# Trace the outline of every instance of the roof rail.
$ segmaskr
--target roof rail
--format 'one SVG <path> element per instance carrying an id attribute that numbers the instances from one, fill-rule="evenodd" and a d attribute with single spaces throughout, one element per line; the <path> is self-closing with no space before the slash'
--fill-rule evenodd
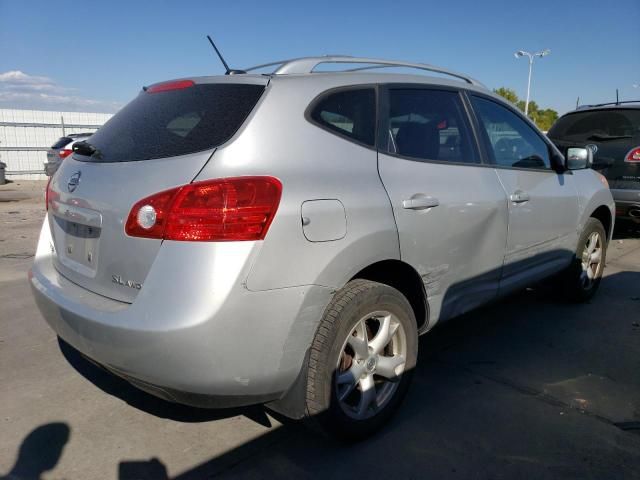
<path id="1" fill-rule="evenodd" d="M 587 104 L 578 106 L 576 110 L 578 110 L 588 108 L 605 106 L 616 105 L 627 104 L 636 103 L 640 103 L 640 100 L 627 100 L 629 101 L 624 101 L 612 102 L 596 104 Z"/>
<path id="2" fill-rule="evenodd" d="M 363 64 L 368 66 L 345 70 L 346 72 L 350 72 L 381 68 L 398 67 L 405 67 L 448 75 L 462 80 L 472 85 L 484 87 L 482 83 L 464 74 L 440 67 L 427 64 L 406 62 L 362 57 L 355 57 L 344 55 L 328 55 L 326 56 L 294 58 L 260 65 L 244 69 L 247 72 L 273 66 L 278 66 L 273 73 L 278 75 L 283 74 L 307 74 L 312 73 L 317 66 L 324 63 Z"/>

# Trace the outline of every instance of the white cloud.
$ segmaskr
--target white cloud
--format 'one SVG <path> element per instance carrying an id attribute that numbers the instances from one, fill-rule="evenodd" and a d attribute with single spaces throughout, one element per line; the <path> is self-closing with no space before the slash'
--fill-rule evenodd
<path id="1" fill-rule="evenodd" d="M 49 77 L 30 75 L 18 70 L 0 73 L 0 108 L 31 109 L 71 111 L 90 111 L 110 113 L 118 110 L 122 105 L 121 103 L 89 99 L 74 94 L 75 89 L 64 87 L 58 84 Z"/>

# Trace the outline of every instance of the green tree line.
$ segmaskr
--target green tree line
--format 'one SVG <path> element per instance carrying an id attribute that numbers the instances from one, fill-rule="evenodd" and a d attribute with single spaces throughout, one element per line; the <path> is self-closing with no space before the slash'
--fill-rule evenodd
<path id="1" fill-rule="evenodd" d="M 528 116 L 542 131 L 548 131 L 558 117 L 558 113 L 552 109 L 540 109 L 535 101 L 529 101 Z M 519 109 L 524 112 L 525 106 L 525 101 L 520 99 L 517 95 L 514 90 L 505 87 L 494 89 L 494 93 L 498 94 L 515 105 Z"/>

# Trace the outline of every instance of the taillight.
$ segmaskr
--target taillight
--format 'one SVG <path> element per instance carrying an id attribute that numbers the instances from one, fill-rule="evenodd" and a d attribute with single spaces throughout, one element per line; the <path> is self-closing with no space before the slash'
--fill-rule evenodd
<path id="1" fill-rule="evenodd" d="M 67 157 L 74 152 L 73 151 L 72 149 L 61 149 L 63 150 L 59 150 L 58 154 L 61 159 L 63 159 Z"/>
<path id="2" fill-rule="evenodd" d="M 640 163 L 640 147 L 636 147 L 629 151 L 625 157 L 625 162 L 636 163 Z"/>
<path id="3" fill-rule="evenodd" d="M 140 200 L 132 208 L 125 226 L 125 231 L 129 236 L 181 241 L 235 241 L 264 239 L 277 210 L 281 196 L 282 186 L 277 178 L 266 176 L 239 177 L 197 182 L 161 192 Z"/>

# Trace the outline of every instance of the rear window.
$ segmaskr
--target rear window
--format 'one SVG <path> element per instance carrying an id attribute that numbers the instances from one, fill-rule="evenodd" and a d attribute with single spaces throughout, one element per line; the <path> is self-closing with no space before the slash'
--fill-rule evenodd
<path id="1" fill-rule="evenodd" d="M 60 137 L 51 147 L 51 149 L 60 149 L 64 147 L 73 140 L 72 138 L 68 137 Z"/>
<path id="2" fill-rule="evenodd" d="M 375 145 L 375 133 L 376 111 L 375 90 L 371 88 L 357 88 L 330 93 L 317 102 L 310 115 L 312 120 L 326 129 L 370 146 Z"/>
<path id="3" fill-rule="evenodd" d="M 628 109 L 618 109 L 616 110 L 607 110 L 587 111 L 569 114 L 559 119 L 549 131 L 548 136 L 555 139 L 566 139 L 587 141 L 593 139 L 589 138 L 594 135 L 613 137 L 627 136 L 634 137 L 640 134 L 640 110 Z"/>
<path id="4" fill-rule="evenodd" d="M 197 84 L 190 87 L 152 93 L 144 91 L 115 115 L 91 137 L 90 143 L 98 149 L 100 154 L 89 157 L 76 154 L 76 159 L 94 162 L 113 162 L 138 161 L 183 155 L 211 149 L 224 143 L 231 138 L 244 122 L 258 101 L 264 90 L 264 85 L 238 84 Z"/>

